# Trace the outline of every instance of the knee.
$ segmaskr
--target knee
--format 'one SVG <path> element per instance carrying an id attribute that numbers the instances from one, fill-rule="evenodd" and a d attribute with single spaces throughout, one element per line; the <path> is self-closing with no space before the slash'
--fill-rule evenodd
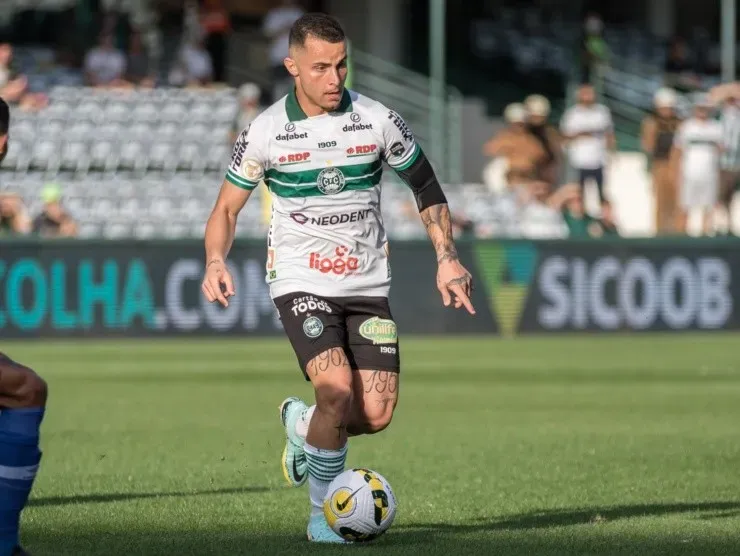
<path id="1" fill-rule="evenodd" d="M 352 393 L 351 384 L 340 381 L 324 385 L 316 389 L 316 402 L 317 410 L 324 414 L 336 420 L 343 420 L 350 411 L 352 399 Z"/>
<path id="2" fill-rule="evenodd" d="M 395 400 L 391 401 L 387 401 L 371 411 L 366 413 L 364 426 L 365 434 L 373 434 L 378 433 L 386 429 L 390 424 L 392 420 L 396 402 Z"/>
<path id="3" fill-rule="evenodd" d="M 20 403 L 25 407 L 42 407 L 46 405 L 48 390 L 46 382 L 34 372 L 29 370 L 24 373 L 24 377 L 17 394 Z"/>

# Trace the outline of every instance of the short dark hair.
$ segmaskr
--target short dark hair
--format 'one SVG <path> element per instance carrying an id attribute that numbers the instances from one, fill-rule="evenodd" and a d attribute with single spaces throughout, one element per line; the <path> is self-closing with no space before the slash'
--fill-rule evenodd
<path id="1" fill-rule="evenodd" d="M 291 28 L 289 36 L 289 47 L 303 47 L 309 35 L 324 41 L 331 43 L 338 43 L 345 40 L 345 33 L 337 19 L 329 15 L 322 13 L 306 13 L 296 20 Z"/>

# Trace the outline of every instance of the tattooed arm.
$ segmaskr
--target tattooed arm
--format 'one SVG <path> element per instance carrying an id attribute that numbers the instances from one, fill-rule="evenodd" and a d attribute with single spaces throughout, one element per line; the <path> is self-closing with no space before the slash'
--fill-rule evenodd
<path id="1" fill-rule="evenodd" d="M 451 217 L 446 198 L 429 162 L 422 152 L 410 167 L 404 170 L 397 171 L 399 175 L 409 186 L 414 194 L 422 221 L 435 249 L 438 264 L 437 285 L 445 306 L 449 306 L 453 299 L 455 308 L 465 307 L 472 314 L 476 313 L 469 298 L 472 291 L 472 277 L 459 261 L 453 238 Z"/>
<path id="2" fill-rule="evenodd" d="M 454 304 L 455 308 L 465 307 L 471 315 L 476 313 L 470 300 L 470 296 L 472 292 L 472 277 L 459 261 L 452 234 L 452 226 L 449 208 L 446 203 L 441 203 L 426 208 L 419 214 L 436 251 L 438 265 L 437 280 L 437 287 L 441 294 L 445 306 L 449 306 L 454 295 Z"/>
<path id="3" fill-rule="evenodd" d="M 458 256 L 454 243 L 452 232 L 452 223 L 448 205 L 444 203 L 434 205 L 424 209 L 420 214 L 423 223 L 435 249 L 438 263 L 449 261 L 458 260 Z"/>

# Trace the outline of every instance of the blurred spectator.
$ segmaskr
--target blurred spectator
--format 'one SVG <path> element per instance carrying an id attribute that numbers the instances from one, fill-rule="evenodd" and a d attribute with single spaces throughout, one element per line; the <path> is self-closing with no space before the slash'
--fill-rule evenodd
<path id="1" fill-rule="evenodd" d="M 195 37 L 184 45 L 181 50 L 178 58 L 170 71 L 169 80 L 170 85 L 177 86 L 205 86 L 211 84 L 213 76 L 213 65 L 209 54 L 204 47 L 203 39 L 200 37 Z"/>
<path id="2" fill-rule="evenodd" d="M 105 33 L 100 36 L 99 45 L 89 51 L 85 57 L 84 66 L 87 84 L 94 87 L 118 87 L 128 85 L 124 79 L 126 68 L 126 59 L 123 53 L 116 49 L 113 44 L 113 39 L 112 35 Z"/>
<path id="3" fill-rule="evenodd" d="M 519 189 L 520 203 L 518 218 L 521 236 L 530 239 L 558 239 L 568 237 L 568 228 L 563 213 L 563 206 L 573 195 L 577 194 L 577 186 L 562 186 L 553 193 L 546 182 L 540 180 L 536 180 L 529 183 L 527 187 Z"/>
<path id="4" fill-rule="evenodd" d="M 238 95 L 239 101 L 239 111 L 232 127 L 232 132 L 231 143 L 235 142 L 239 133 L 250 125 L 253 120 L 260 114 L 261 110 L 260 104 L 261 90 L 255 83 L 245 83 L 239 89 Z"/>
<path id="5" fill-rule="evenodd" d="M 213 79 L 217 82 L 225 82 L 226 78 L 225 74 L 227 50 L 227 36 L 231 29 L 229 15 L 223 5 L 222 0 L 205 0 L 200 16 L 200 23 L 205 35 L 205 47 L 210 56 L 213 66 Z"/>
<path id="6" fill-rule="evenodd" d="M 74 220 L 63 208 L 61 204 L 61 190 L 57 184 L 47 184 L 42 191 L 42 199 L 44 203 L 44 207 L 41 213 L 37 215 L 33 222 L 33 232 L 38 235 L 45 238 L 68 237 L 74 237 L 77 233 L 77 227 Z"/>
<path id="7" fill-rule="evenodd" d="M 23 235 L 28 234 L 31 230 L 31 220 L 24 204 L 20 196 L 13 193 L 0 193 L 0 236 L 11 235 Z"/>
<path id="8" fill-rule="evenodd" d="M 550 104 L 547 98 L 541 95 L 530 95 L 525 100 L 524 104 L 528 115 L 527 126 L 529 131 L 541 144 L 545 152 L 545 157 L 538 175 L 552 186 L 558 182 L 562 156 L 560 135 L 556 128 L 548 123 L 548 119 L 550 112 Z"/>
<path id="9" fill-rule="evenodd" d="M 127 81 L 134 85 L 149 88 L 155 85 L 155 72 L 151 66 L 150 58 L 148 53 L 144 47 L 141 34 L 136 30 L 130 35 L 129 47 L 126 65 L 126 77 Z"/>
<path id="10" fill-rule="evenodd" d="M 721 158 L 721 180 L 720 203 L 723 214 L 726 221 L 726 230 L 728 234 L 734 233 L 734 224 L 732 218 L 731 204 L 740 184 L 740 83 L 732 83 L 713 89 L 710 93 L 712 100 L 722 107 L 720 120 L 723 131 L 723 145 L 725 150 Z"/>
<path id="11" fill-rule="evenodd" d="M 587 182 L 594 182 L 597 188 L 601 206 L 608 203 L 604 193 L 604 178 L 610 150 L 616 149 L 616 141 L 611 113 L 607 107 L 597 103 L 594 89 L 591 85 L 585 84 L 579 87 L 577 103 L 564 113 L 561 123 L 561 131 L 567 145 L 570 164 L 578 174 L 578 180 L 583 194 Z"/>
<path id="12" fill-rule="evenodd" d="M 680 91 L 690 91 L 695 89 L 700 86 L 700 80 L 694 70 L 694 66 L 689 57 L 688 46 L 682 37 L 675 37 L 671 42 L 665 64 L 664 69 L 665 73 L 664 77 L 664 81 L 666 85 Z"/>
<path id="13" fill-rule="evenodd" d="M 591 82 L 596 76 L 600 66 L 608 62 L 609 52 L 608 46 L 603 36 L 603 21 L 598 14 L 592 13 L 587 16 L 584 21 L 583 32 L 583 37 L 581 47 L 581 82 Z"/>
<path id="14" fill-rule="evenodd" d="M 486 143 L 483 147 L 483 153 L 495 159 L 485 171 L 488 175 L 487 181 L 503 180 L 507 187 L 516 187 L 528 184 L 532 181 L 538 179 L 538 172 L 547 158 L 547 154 L 540 141 L 527 130 L 527 114 L 524 105 L 520 103 L 513 103 L 505 108 L 504 117 L 509 125 Z M 500 186 L 493 186 L 488 188 L 500 190 Z"/>
<path id="15" fill-rule="evenodd" d="M 642 148 L 648 158 L 652 176 L 653 189 L 655 200 L 655 215 L 656 233 L 661 234 L 674 232 L 677 222 L 677 187 L 674 180 L 675 176 L 670 163 L 670 156 L 675 134 L 681 122 L 676 112 L 677 94 L 673 89 L 664 88 L 657 91 L 654 97 L 655 112 L 642 120 L 641 141 Z"/>
<path id="16" fill-rule="evenodd" d="M 594 218 L 585 212 L 583 197 L 580 189 L 577 184 L 565 185 L 561 189 L 567 189 L 564 200 L 563 216 L 567 226 L 570 238 L 582 238 L 587 237 L 594 238 L 598 238 L 618 235 L 617 229 L 611 219 L 611 215 L 610 211 L 605 211 L 601 219 Z"/>
<path id="17" fill-rule="evenodd" d="M 272 85 L 273 103 L 289 92 L 293 82 L 284 65 L 284 60 L 288 55 L 288 49 L 289 31 L 294 22 L 302 16 L 304 12 L 294 0 L 282 0 L 281 5 L 272 9 L 266 14 L 263 24 L 263 31 L 270 40 L 270 47 L 269 58 L 272 76 Z"/>
<path id="18" fill-rule="evenodd" d="M 15 105 L 24 110 L 31 111 L 39 110 L 48 105 L 48 99 L 45 94 L 37 93 L 30 93 L 28 90 L 28 81 L 25 75 L 18 74 L 14 71 L 12 66 L 13 56 L 13 50 L 11 45 L 3 42 L 0 46 L 0 97 L 10 104 Z"/>
<path id="19" fill-rule="evenodd" d="M 720 174 L 720 155 L 722 151 L 722 127 L 720 123 L 710 118 L 712 106 L 708 96 L 702 96 L 695 103 L 693 116 L 682 123 L 678 130 L 674 141 L 673 162 L 680 171 L 680 205 L 679 230 L 685 234 L 689 212 L 693 210 L 701 210 L 703 234 L 708 235 L 712 224 L 712 212 L 718 201 Z"/>

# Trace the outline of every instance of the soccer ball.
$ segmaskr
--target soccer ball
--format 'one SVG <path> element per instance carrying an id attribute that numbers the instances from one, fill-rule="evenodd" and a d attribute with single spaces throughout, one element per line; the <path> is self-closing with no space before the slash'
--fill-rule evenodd
<path id="1" fill-rule="evenodd" d="M 351 469 L 343 472 L 330 483 L 323 507 L 324 514 L 332 530 L 347 540 L 358 542 L 371 541 L 386 532 L 394 520 L 397 504 L 395 496 L 389 484 L 383 476 L 376 472 L 368 469 Z"/>

